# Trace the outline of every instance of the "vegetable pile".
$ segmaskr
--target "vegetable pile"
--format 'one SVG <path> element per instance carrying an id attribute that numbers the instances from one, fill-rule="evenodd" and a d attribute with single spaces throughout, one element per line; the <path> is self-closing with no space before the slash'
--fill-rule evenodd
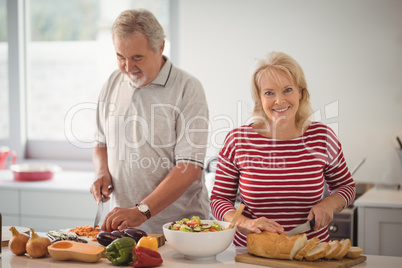
<path id="1" fill-rule="evenodd" d="M 15 227 L 11 227 L 10 230 L 13 235 L 9 242 L 8 246 L 11 252 L 16 255 L 25 255 L 26 252 L 30 257 L 37 258 L 42 257 L 48 254 L 48 248 L 46 248 L 52 244 L 49 239 L 45 237 L 41 237 L 36 234 L 32 228 L 30 229 L 31 237 L 25 234 L 21 234 L 17 231 Z"/>
<path id="2" fill-rule="evenodd" d="M 97 234 L 102 231 L 101 230 L 100 228 L 95 228 L 91 226 L 85 225 L 84 226 L 80 226 L 76 227 L 75 228 L 70 230 L 70 232 L 74 232 L 79 236 L 93 237 L 92 241 L 97 241 L 96 238 Z"/>
<path id="3" fill-rule="evenodd" d="M 127 265 L 132 262 L 132 267 L 155 267 L 160 265 L 164 262 L 161 256 L 157 251 L 157 242 L 155 237 L 145 236 L 139 239 L 138 244 L 134 239 L 130 237 L 126 236 L 113 240 L 106 248 L 106 256 L 109 261 L 114 265 Z M 156 243 L 156 249 L 155 246 L 155 241 Z"/>
<path id="4" fill-rule="evenodd" d="M 220 231 L 224 230 L 219 224 L 215 222 L 211 225 L 210 224 L 202 223 L 199 217 L 194 215 L 191 219 L 185 218 L 179 221 L 174 221 L 169 227 L 169 229 L 174 231 L 191 232 L 213 232 Z"/>
<path id="5" fill-rule="evenodd" d="M 96 239 L 101 245 L 107 246 L 113 241 L 118 238 L 126 237 L 130 237 L 135 240 L 136 244 L 142 237 L 147 236 L 147 233 L 144 231 L 136 228 L 130 227 L 127 228 L 121 231 L 116 230 L 111 232 L 102 231 L 97 234 Z"/>
<path id="6" fill-rule="evenodd" d="M 72 241 L 84 243 L 88 243 L 88 241 L 84 239 L 79 237 L 76 233 L 68 231 L 70 230 L 68 229 L 61 229 L 57 231 L 50 231 L 46 234 L 52 239 L 52 243 L 60 241 Z"/>

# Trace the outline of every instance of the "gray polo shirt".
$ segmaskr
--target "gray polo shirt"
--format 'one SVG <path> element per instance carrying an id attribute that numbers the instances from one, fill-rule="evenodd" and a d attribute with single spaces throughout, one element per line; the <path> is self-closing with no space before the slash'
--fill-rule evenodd
<path id="1" fill-rule="evenodd" d="M 172 65 L 169 59 L 165 58 L 166 62 L 157 77 L 146 86 L 137 88 L 132 85 L 129 78 L 117 70 L 111 74 L 100 93 L 97 114 L 97 125 L 96 141 L 101 144 L 106 144 L 108 153 L 108 163 L 114 189 L 110 205 L 127 208 L 133 207 L 140 202 L 154 190 L 176 164 L 180 162 L 191 163 L 203 167 L 208 137 L 208 109 L 204 92 L 202 85 L 197 79 Z M 203 172 L 202 177 L 193 183 L 179 199 L 157 215 L 153 216 L 139 228 L 149 233 L 162 233 L 162 225 L 168 222 L 196 215 L 207 220 L 209 213 L 209 202 Z"/>

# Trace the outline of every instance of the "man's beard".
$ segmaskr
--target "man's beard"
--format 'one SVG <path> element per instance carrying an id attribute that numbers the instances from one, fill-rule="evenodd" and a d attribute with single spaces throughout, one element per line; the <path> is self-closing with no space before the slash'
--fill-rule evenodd
<path id="1" fill-rule="evenodd" d="M 147 79 L 147 77 L 143 74 L 141 78 L 136 78 L 138 77 L 130 73 L 126 73 L 129 78 L 134 86 L 137 87 L 139 87 L 145 83 Z"/>

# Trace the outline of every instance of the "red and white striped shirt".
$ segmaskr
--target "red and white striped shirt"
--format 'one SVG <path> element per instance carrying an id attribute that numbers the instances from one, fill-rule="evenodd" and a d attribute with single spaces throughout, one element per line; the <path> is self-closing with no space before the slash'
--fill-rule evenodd
<path id="1" fill-rule="evenodd" d="M 268 138 L 259 134 L 249 125 L 243 126 L 229 132 L 225 140 L 224 145 L 219 154 L 219 158 L 214 185 L 211 197 L 211 207 L 213 216 L 218 220 L 222 220 L 226 213 L 235 209 L 234 205 L 238 190 L 242 201 L 246 206 L 243 215 L 249 218 L 265 217 L 279 223 L 286 232 L 296 226 L 306 222 L 310 209 L 322 199 L 325 181 L 331 194 L 336 192 L 346 200 L 346 207 L 352 203 L 355 197 L 355 185 L 345 161 L 340 143 L 335 134 L 328 126 L 318 122 L 312 122 L 303 136 L 289 140 L 280 140 Z M 319 230 L 307 232 L 308 240 L 315 236 L 322 241 L 330 241 L 327 226 Z M 246 246 L 246 236 L 236 231 L 234 244 L 240 246 Z"/>

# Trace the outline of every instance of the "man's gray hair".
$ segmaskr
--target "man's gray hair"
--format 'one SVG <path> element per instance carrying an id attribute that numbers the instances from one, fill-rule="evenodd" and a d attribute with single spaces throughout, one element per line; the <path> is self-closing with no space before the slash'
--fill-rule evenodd
<path id="1" fill-rule="evenodd" d="M 165 38 L 164 31 L 160 24 L 153 14 L 147 10 L 143 9 L 134 9 L 132 10 L 126 10 L 121 13 L 117 18 L 113 24 L 112 29 L 112 36 L 114 42 L 116 37 L 123 38 L 123 39 L 131 37 L 135 34 L 140 33 L 144 34 L 148 41 L 148 48 L 156 53 L 159 52 Z"/>

